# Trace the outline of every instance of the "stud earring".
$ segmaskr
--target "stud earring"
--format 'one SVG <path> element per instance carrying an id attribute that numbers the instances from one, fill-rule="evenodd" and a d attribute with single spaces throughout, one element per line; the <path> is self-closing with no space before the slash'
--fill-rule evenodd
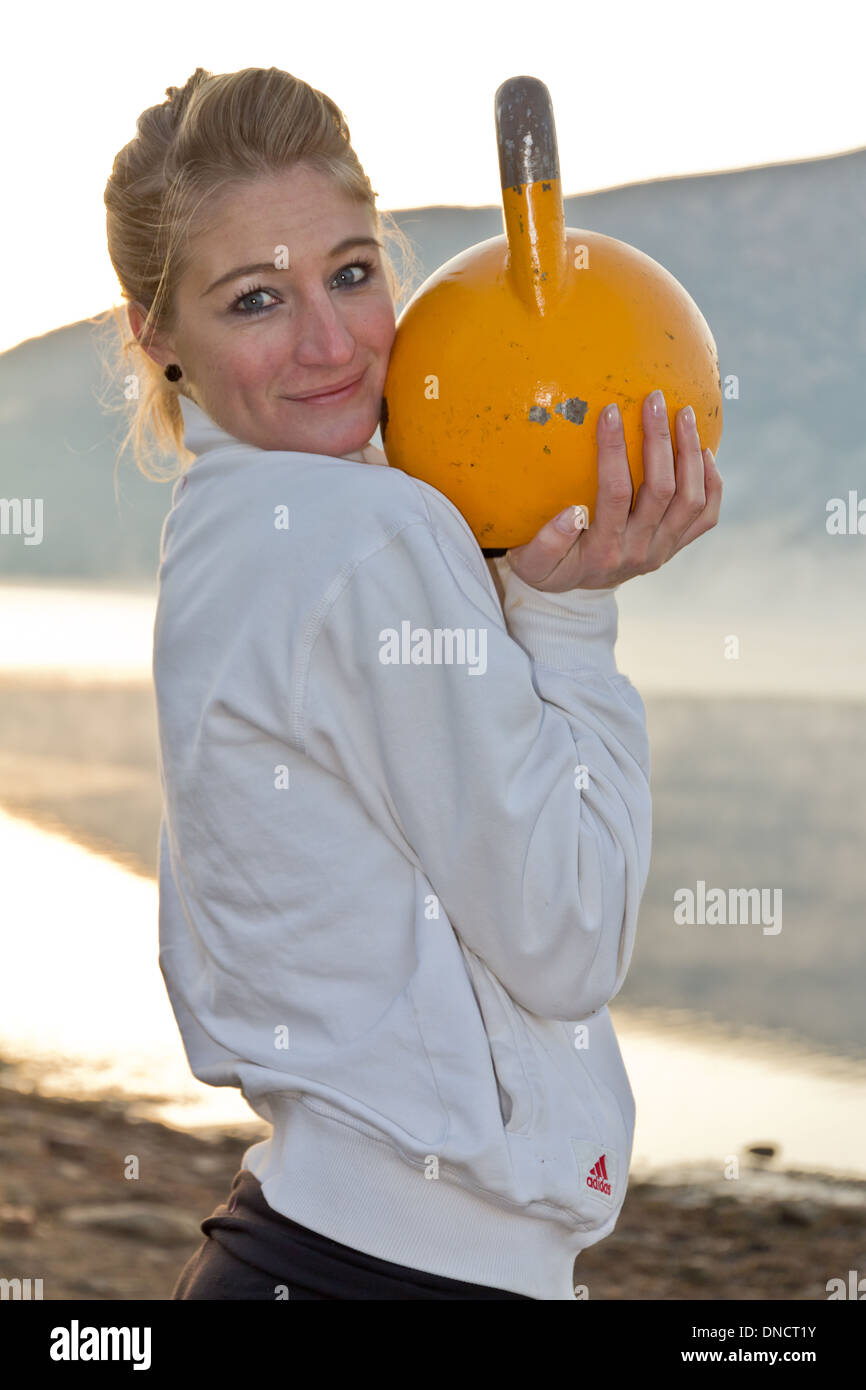
<path id="1" fill-rule="evenodd" d="M 179 365 L 175 363 L 170 363 L 165 367 L 164 372 L 165 375 L 168 380 L 174 382 L 180 379 L 182 375 L 182 371 Z"/>

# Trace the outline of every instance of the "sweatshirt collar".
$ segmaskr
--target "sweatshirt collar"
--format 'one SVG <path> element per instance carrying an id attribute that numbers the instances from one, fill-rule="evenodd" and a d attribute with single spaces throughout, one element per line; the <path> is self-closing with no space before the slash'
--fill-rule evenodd
<path id="1" fill-rule="evenodd" d="M 184 424 L 184 447 L 198 457 L 213 450 L 227 446 L 236 447 L 240 444 L 246 448 L 257 449 L 257 446 L 244 444 L 224 430 L 196 403 L 184 395 L 178 395 L 179 402 Z M 370 443 L 362 448 L 340 457 L 351 461 L 389 465 L 383 451 Z"/>

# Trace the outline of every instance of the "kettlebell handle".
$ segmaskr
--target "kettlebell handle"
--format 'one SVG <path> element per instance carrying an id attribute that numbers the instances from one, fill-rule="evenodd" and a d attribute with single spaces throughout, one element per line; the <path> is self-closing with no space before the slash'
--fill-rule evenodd
<path id="1" fill-rule="evenodd" d="M 502 192 L 504 229 L 508 242 L 507 272 L 514 294 L 531 312 L 543 316 L 556 301 L 569 273 L 556 132 L 550 91 L 541 80 L 526 75 L 509 78 L 498 87 L 494 99 L 496 129 Z"/>
<path id="2" fill-rule="evenodd" d="M 560 177 L 557 142 L 551 97 L 547 86 L 538 79 L 527 76 L 518 76 L 507 80 L 500 85 L 494 97 L 501 183 L 502 188 L 544 180 L 549 181 Z"/>

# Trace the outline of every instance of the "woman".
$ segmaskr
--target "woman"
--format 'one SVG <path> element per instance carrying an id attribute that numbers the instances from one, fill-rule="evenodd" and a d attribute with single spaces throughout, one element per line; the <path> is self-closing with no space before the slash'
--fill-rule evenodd
<path id="1" fill-rule="evenodd" d="M 721 482 L 684 411 L 679 414 L 676 482 L 664 406 L 645 401 L 645 479 L 634 510 L 620 425 L 598 422 L 600 494 L 595 523 L 577 540 L 573 508 L 488 568 L 466 520 L 438 491 L 393 468 L 372 445 L 395 324 L 392 270 L 384 253 L 383 226 L 339 109 L 324 95 L 276 68 L 213 76 L 202 70 L 139 119 L 136 138 L 118 154 L 106 191 L 108 241 L 134 333 L 137 458 L 148 434 L 190 464 L 176 480 L 161 540 L 154 660 L 164 811 L 160 835 L 160 964 L 193 1073 L 209 1085 L 235 1085 L 274 1132 L 246 1151 L 227 1200 L 201 1225 L 206 1239 L 181 1273 L 173 1298 L 571 1299 L 575 1256 L 613 1230 L 625 1195 L 635 1106 L 606 1006 L 625 979 L 650 856 L 649 758 L 643 701 L 614 662 L 617 584 L 660 565 L 717 522 Z"/>

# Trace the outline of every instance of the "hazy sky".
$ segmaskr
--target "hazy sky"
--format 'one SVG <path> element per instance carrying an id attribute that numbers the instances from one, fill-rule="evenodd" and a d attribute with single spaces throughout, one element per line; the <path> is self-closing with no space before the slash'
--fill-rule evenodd
<path id="1" fill-rule="evenodd" d="M 0 349 L 104 309 L 120 295 L 106 249 L 103 192 L 115 153 L 134 135 L 136 117 L 201 66 L 218 73 L 248 66 L 280 66 L 329 94 L 345 112 L 355 147 L 384 209 L 440 204 L 490 205 L 500 202 L 493 108 L 494 92 L 505 78 L 526 73 L 544 80 L 553 98 L 565 195 L 655 178 L 825 156 L 866 145 L 862 76 L 866 16 L 845 0 L 825 0 L 821 7 L 743 0 L 700 8 L 691 0 L 627 0 L 613 8 L 565 3 L 533 4 L 398 0 L 313 6 L 252 0 L 224 7 L 197 0 L 154 6 L 54 1 L 10 7 L 4 20 L 6 42 L 0 59 L 6 212 L 0 230 L 6 278 Z"/>

